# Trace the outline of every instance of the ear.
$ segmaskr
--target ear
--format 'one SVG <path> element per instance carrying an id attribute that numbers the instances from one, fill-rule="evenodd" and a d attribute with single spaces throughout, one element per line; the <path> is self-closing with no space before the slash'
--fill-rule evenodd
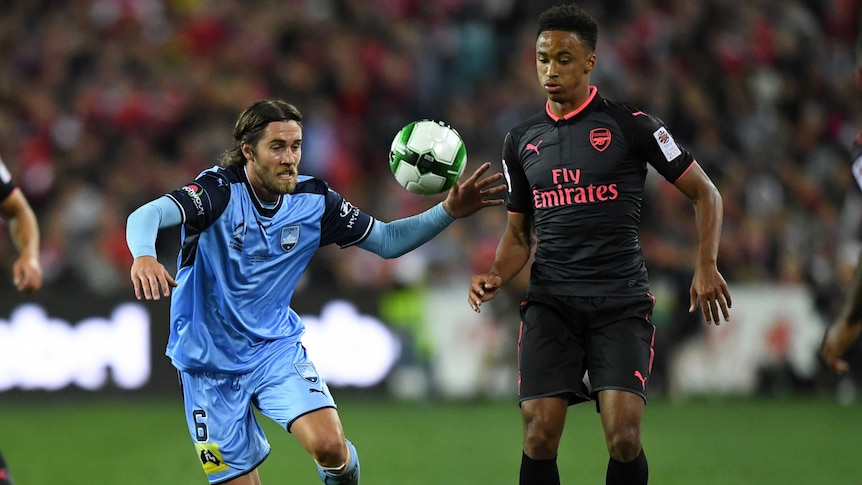
<path id="1" fill-rule="evenodd" d="M 591 53 L 588 57 L 585 64 L 584 68 L 584 72 L 585 74 L 590 72 L 595 68 L 597 60 L 596 58 L 596 54 L 595 53 Z"/>
<path id="2" fill-rule="evenodd" d="M 249 161 L 254 161 L 254 154 L 252 146 L 246 142 L 241 142 L 240 149 L 245 158 Z"/>

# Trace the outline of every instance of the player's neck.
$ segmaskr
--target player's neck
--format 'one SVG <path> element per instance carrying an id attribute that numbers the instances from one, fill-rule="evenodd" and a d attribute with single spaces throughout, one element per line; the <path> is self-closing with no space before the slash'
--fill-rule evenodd
<path id="1" fill-rule="evenodd" d="M 584 90 L 580 90 L 578 95 L 571 99 L 560 101 L 554 101 L 548 98 L 547 110 L 553 115 L 561 119 L 573 113 L 578 112 L 585 108 L 593 98 L 597 92 L 597 87 L 587 85 Z"/>

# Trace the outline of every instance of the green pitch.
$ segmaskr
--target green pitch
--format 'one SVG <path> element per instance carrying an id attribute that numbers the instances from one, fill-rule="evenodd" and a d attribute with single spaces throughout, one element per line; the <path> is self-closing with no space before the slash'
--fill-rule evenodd
<path id="1" fill-rule="evenodd" d="M 710 399 L 677 404 L 657 399 L 647 407 L 643 436 L 650 465 L 651 483 L 666 485 L 773 485 L 862 484 L 862 405 L 843 407 L 824 399 Z M 185 429 L 180 398 L 142 402 L 98 401 L 14 403 L 0 399 L 0 448 L 6 456 L 16 485 L 160 485 L 207 484 Z M 336 394 L 347 435 L 358 446 L 364 485 L 464 485 L 517 483 L 521 438 L 520 417 L 514 401 L 418 404 L 340 397 Z M 607 460 L 598 417 L 590 404 L 571 407 L 558 462 L 564 484 L 603 484 Z M 312 461 L 290 435 L 266 420 L 262 421 L 274 451 L 259 470 L 265 485 L 319 483 Z"/>

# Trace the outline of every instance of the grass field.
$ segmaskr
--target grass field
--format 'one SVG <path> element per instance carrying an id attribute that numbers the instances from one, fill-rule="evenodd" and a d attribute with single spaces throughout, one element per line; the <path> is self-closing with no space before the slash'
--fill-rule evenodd
<path id="1" fill-rule="evenodd" d="M 652 484 L 662 485 L 825 485 L 862 485 L 862 404 L 844 407 L 825 399 L 785 399 L 767 400 L 718 398 L 691 401 L 681 404 L 658 400 L 647 406 L 643 436 L 649 460 Z M 150 485 L 207 484 L 185 429 L 180 399 L 141 402 L 97 401 L 12 403 L 0 400 L 0 448 L 6 456 L 16 485 Z M 339 398 L 340 413 L 348 436 L 357 446 L 361 457 L 363 485 L 464 485 L 517 483 L 521 438 L 520 417 L 514 401 L 419 404 L 351 398 Z M 598 417 L 590 404 L 571 407 L 559 459 L 563 484 L 603 484 L 607 460 Z M 312 462 L 291 436 L 266 419 L 262 422 L 274 451 L 259 470 L 265 484 L 320 484 Z"/>

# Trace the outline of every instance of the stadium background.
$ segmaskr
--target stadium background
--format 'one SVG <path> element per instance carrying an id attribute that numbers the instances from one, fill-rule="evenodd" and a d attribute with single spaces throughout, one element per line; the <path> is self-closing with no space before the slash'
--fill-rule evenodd
<path id="1" fill-rule="evenodd" d="M 183 429 L 175 376 L 162 353 L 167 333 L 166 302 L 138 305 L 148 322 L 145 346 L 129 347 L 98 332 L 74 332 L 86 322 L 111 329 L 111 315 L 132 301 L 124 219 L 135 207 L 192 179 L 225 149 L 236 113 L 257 98 L 280 97 L 296 104 L 305 114 L 302 172 L 322 177 L 355 204 L 386 221 L 427 208 L 438 199 L 412 195 L 394 183 L 385 161 L 392 136 L 404 124 L 418 118 L 442 118 L 462 132 L 472 168 L 486 160 L 497 161 L 506 129 L 543 106 L 533 64 L 535 17 L 552 1 L 480 0 L 313 0 L 259 1 L 145 0 L 31 1 L 0 1 L 0 154 L 35 208 L 41 224 L 46 288 L 32 297 L 15 294 L 8 277 L 0 278 L 0 446 L 20 484 L 125 483 L 198 483 L 202 480 Z M 813 356 L 817 341 L 842 304 L 860 246 L 861 197 L 850 172 L 849 146 L 862 123 L 862 96 L 854 81 L 854 43 L 861 10 L 857 0 L 581 1 L 600 21 L 598 67 L 592 78 L 606 97 L 629 101 L 661 117 L 717 183 L 726 204 L 720 266 L 735 297 L 734 319 L 717 331 L 686 311 L 695 237 L 689 202 L 652 176 L 645 196 L 642 241 L 657 298 L 658 356 L 644 432 L 657 483 L 862 483 L 862 466 L 849 460 L 862 420 L 856 397 L 862 366 L 858 344 L 849 352 L 857 372 L 841 380 L 824 371 Z M 464 301 L 470 273 L 489 267 L 505 217 L 504 210 L 486 210 L 467 222 L 457 222 L 431 243 L 399 260 L 385 261 L 359 250 L 326 248 L 316 256 L 293 303 L 303 315 L 321 316 L 332 302 L 345 302 L 360 331 L 382 324 L 397 341 L 400 352 L 380 361 L 386 375 L 360 384 L 350 375 L 335 390 L 348 431 L 362 441 L 364 476 L 372 483 L 499 483 L 514 478 L 520 443 L 519 419 L 514 401 L 516 302 L 526 280 L 515 281 L 477 318 Z M 573 408 L 562 455 L 564 477 L 596 483 L 605 464 L 597 418 L 587 409 Z M 295 483 L 315 483 L 313 471 L 291 439 L 268 427 L 275 450 L 261 471 L 268 483 L 297 472 Z M 116 358 L 143 353 L 147 364 L 122 385 Z M 160 258 L 173 268 L 177 234 L 168 233 L 159 238 Z M 0 238 L 0 275 L 9 275 L 15 251 L 6 236 Z M 45 384 L 65 369 L 68 379 Z M 40 317 L 38 326 L 22 314 Z"/>

